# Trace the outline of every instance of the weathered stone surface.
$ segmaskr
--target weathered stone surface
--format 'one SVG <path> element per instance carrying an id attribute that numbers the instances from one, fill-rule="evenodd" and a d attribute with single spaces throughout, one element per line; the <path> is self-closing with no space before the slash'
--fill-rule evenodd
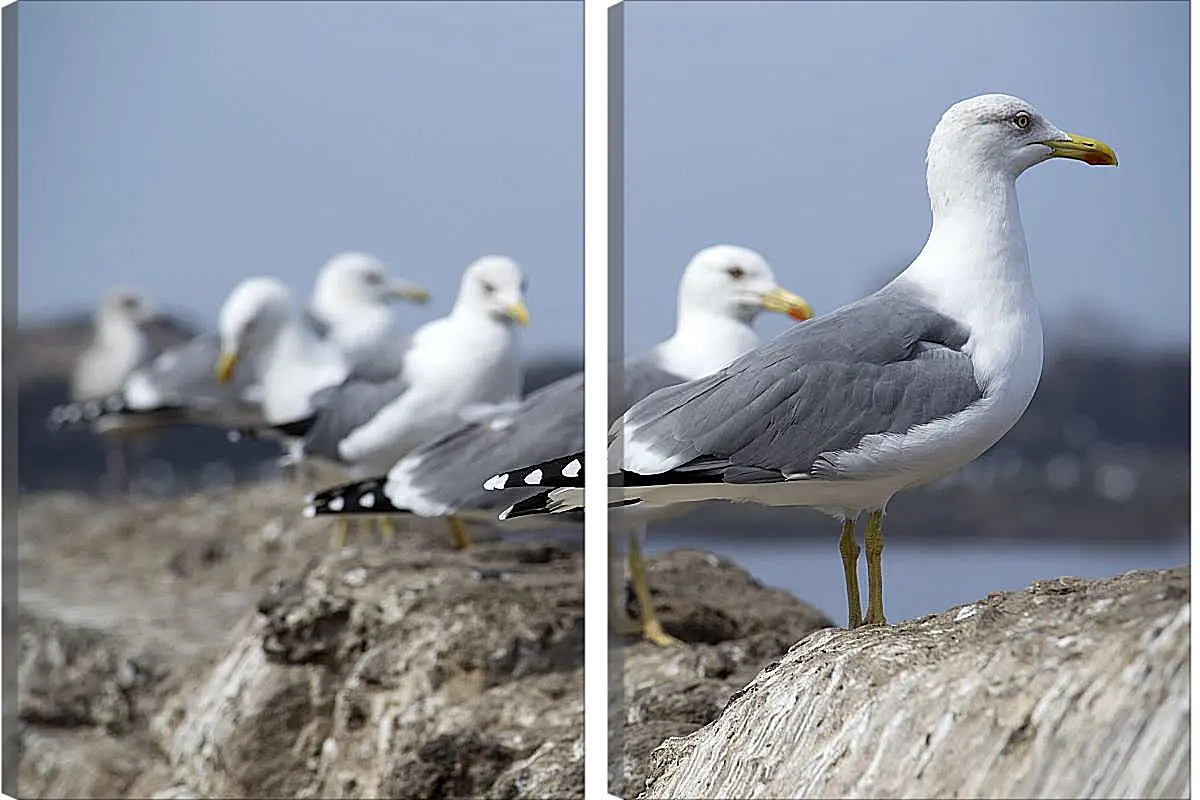
<path id="1" fill-rule="evenodd" d="M 979 602 L 887 628 L 822 630 L 805 637 L 732 696 L 717 720 L 686 737 L 669 739 L 653 753 L 644 797 L 1183 797 L 1189 794 L 1189 743 L 1190 567 L 1131 573 L 1098 582 L 1069 578 L 1040 582 L 1025 591 L 993 594 Z"/>
<path id="2" fill-rule="evenodd" d="M 328 526 L 299 518 L 296 485 L 259 485 L 161 502 L 102 503 L 66 494 L 22 499 L 19 511 L 20 636 L 9 626 L 5 643 L 21 656 L 17 696 L 20 797 L 582 797 L 582 573 L 578 539 L 523 541 L 480 535 L 471 551 L 455 553 L 442 526 L 402 533 L 388 546 L 367 538 L 337 552 L 328 549 Z M 1187 790 L 1189 570 L 1131 574 L 1096 582 L 1062 579 L 884 630 L 837 631 L 820 612 L 782 591 L 762 587 L 740 568 L 703 552 L 680 550 L 648 560 L 657 609 L 667 629 L 690 645 L 666 650 L 629 638 L 619 650 L 624 703 L 611 711 L 619 730 L 610 771 L 619 794 L 653 796 L 1182 796 Z"/>
<path id="3" fill-rule="evenodd" d="M 623 649 L 624 707 L 617 716 L 624 725 L 615 747 L 609 746 L 616 759 L 610 767 L 610 788 L 620 796 L 633 797 L 644 785 L 650 752 L 667 737 L 686 735 L 716 718 L 732 694 L 746 684 L 765 662 L 781 657 L 794 642 L 833 623 L 814 607 L 781 590 L 764 587 L 739 566 L 708 553 L 691 550 L 677 550 L 648 560 L 647 567 L 656 609 L 666 630 L 689 644 L 684 648 L 663 649 L 645 642 L 631 642 Z"/>
<path id="4" fill-rule="evenodd" d="M 21 644 L 21 796 L 132 797 L 577 797 L 582 795 L 582 556 L 570 541 L 507 542 L 483 535 L 468 553 L 451 551 L 445 530 L 402 532 L 389 546 L 369 537 L 339 551 L 328 550 L 328 526 L 304 521 L 298 514 L 302 488 L 262 485 L 166 502 L 96 503 L 72 495 L 25 498 L 20 513 Z"/>

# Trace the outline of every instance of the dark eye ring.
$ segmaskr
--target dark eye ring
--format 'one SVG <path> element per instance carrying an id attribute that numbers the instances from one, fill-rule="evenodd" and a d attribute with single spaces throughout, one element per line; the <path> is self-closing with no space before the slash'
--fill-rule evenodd
<path id="1" fill-rule="evenodd" d="M 377 285 L 383 282 L 383 277 L 380 273 L 367 273 L 365 279 L 368 284 L 373 285 Z"/>
<path id="2" fill-rule="evenodd" d="M 741 280 L 745 275 L 745 269 L 740 266 L 734 266 L 727 270 L 728 274 L 735 280 Z"/>
<path id="3" fill-rule="evenodd" d="M 492 283 L 487 281 L 483 281 L 481 285 L 483 290 L 486 295 L 491 295 L 495 293 L 496 289 Z"/>
<path id="4" fill-rule="evenodd" d="M 1020 130 L 1026 130 L 1030 127 L 1032 120 L 1031 116 L 1026 112 L 1022 111 L 1015 114 L 1012 119 L 1013 124 Z"/>

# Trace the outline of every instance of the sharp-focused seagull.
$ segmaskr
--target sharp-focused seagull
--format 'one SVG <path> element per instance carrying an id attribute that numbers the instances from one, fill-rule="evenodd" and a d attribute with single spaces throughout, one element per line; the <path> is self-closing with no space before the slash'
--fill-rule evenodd
<path id="1" fill-rule="evenodd" d="M 161 427 L 187 422 L 213 425 L 252 433 L 269 425 L 261 404 L 262 391 L 253 370 L 241 370 L 227 382 L 219 382 L 213 370 L 221 354 L 220 335 L 206 332 L 178 346 L 166 349 L 149 363 L 133 371 L 126 379 L 95 402 L 70 404 L 53 409 L 48 419 L 51 427 L 96 421 L 101 428 L 135 429 Z M 326 340 L 340 349 L 348 362 L 376 374 L 398 371 L 397 359 L 391 353 L 402 339 L 392 325 L 392 302 L 399 298 L 421 303 L 428 301 L 428 293 L 417 285 L 390 276 L 383 262 L 365 253 L 349 252 L 331 258 L 320 270 L 307 311 L 301 314 L 300 326 L 318 340 Z"/>
<path id="2" fill-rule="evenodd" d="M 486 491 L 481 483 L 491 475 L 512 465 L 530 463 L 583 447 L 583 373 L 576 373 L 533 392 L 516 409 L 462 425 L 404 457 L 387 475 L 330 488 L 313 496 L 306 511 L 307 515 L 406 514 L 448 519 L 457 545 L 466 545 L 466 534 L 456 520 L 496 522 L 496 508 L 539 491 L 523 483 L 495 482 L 510 490 L 500 494 Z M 676 330 L 670 338 L 646 351 L 625 359 L 621 372 L 625 399 L 618 413 L 654 390 L 711 373 L 760 343 L 752 323 L 763 310 L 785 313 L 796 319 L 807 319 L 813 313 L 803 298 L 778 286 L 770 266 L 757 252 L 741 247 L 720 244 L 698 252 L 685 268 L 677 294 Z M 657 622 L 643 614 L 646 635 L 658 636 Z M 532 520 L 523 517 L 507 527 L 520 527 Z M 631 561 L 641 556 L 631 549 Z"/>
<path id="3" fill-rule="evenodd" d="M 656 392 L 632 407 L 610 431 L 610 463 L 619 466 L 609 501 L 638 517 L 673 506 L 709 499 L 816 508 L 843 520 L 840 551 L 844 562 L 850 626 L 886 623 L 882 594 L 882 518 L 893 494 L 934 480 L 970 462 L 995 444 L 1023 415 L 1039 381 L 1043 356 L 1042 328 L 1034 297 L 1015 181 L 1027 169 L 1050 158 L 1070 158 L 1094 165 L 1116 165 L 1116 155 L 1105 143 L 1061 131 L 1029 103 L 1013 96 L 989 94 L 958 102 L 944 114 L 931 136 L 927 157 L 927 183 L 933 217 L 932 231 L 921 253 L 896 279 L 874 294 L 790 330 L 709 377 Z M 854 521 L 867 511 L 868 610 L 864 621 L 859 599 Z M 539 469 L 543 485 L 582 485 L 581 454 L 556 463 L 580 462 L 570 479 L 552 465 L 535 465 L 509 480 Z M 581 488 L 552 489 L 539 500 L 543 510 L 568 511 L 583 504 Z"/>
<path id="4" fill-rule="evenodd" d="M 530 322 L 525 299 L 527 280 L 517 262 L 503 256 L 485 256 L 469 266 L 462 277 L 458 298 L 449 315 L 422 326 L 413 335 L 404 356 L 402 371 L 393 379 L 380 382 L 354 376 L 318 398 L 319 410 L 301 445 L 299 457 L 316 457 L 338 464 L 356 478 L 382 474 L 413 449 L 470 418 L 490 418 L 519 403 L 522 372 L 516 328 Z"/>

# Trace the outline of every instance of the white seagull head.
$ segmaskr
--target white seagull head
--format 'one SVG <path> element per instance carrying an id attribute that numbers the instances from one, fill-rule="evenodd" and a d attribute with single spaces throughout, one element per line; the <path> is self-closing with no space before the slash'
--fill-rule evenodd
<path id="1" fill-rule="evenodd" d="M 385 307 L 398 299 L 421 304 L 428 302 L 429 294 L 425 289 L 415 284 L 390 275 L 387 266 L 375 256 L 359 252 L 346 252 L 333 257 L 322 268 L 317 278 L 312 300 L 312 311 L 335 325 L 339 316 L 366 307 Z"/>
<path id="2" fill-rule="evenodd" d="M 128 287 L 115 287 L 107 292 L 102 300 L 98 310 L 98 321 L 102 324 L 110 321 L 137 326 L 150 322 L 158 316 L 158 309 L 146 294 Z"/>
<path id="3" fill-rule="evenodd" d="M 504 256 L 490 255 L 476 260 L 466 269 L 461 282 L 456 311 L 477 314 L 484 314 L 499 321 L 527 325 L 530 319 L 525 300 L 527 281 L 520 266 L 512 259 Z"/>
<path id="4" fill-rule="evenodd" d="M 291 294 L 286 285 L 277 279 L 269 277 L 254 277 L 241 281 L 225 300 L 219 315 L 218 328 L 221 344 L 221 354 L 215 369 L 218 381 L 225 383 L 232 379 L 237 362 L 248 353 L 259 353 L 271 346 L 277 335 L 294 318 L 295 310 Z"/>
<path id="5" fill-rule="evenodd" d="M 806 320 L 812 316 L 812 309 L 803 298 L 779 286 L 771 267 L 759 253 L 744 247 L 722 244 L 703 249 L 694 256 L 685 269 L 678 290 L 679 311 L 681 316 L 697 311 L 750 323 L 764 310 L 784 314 L 796 320 Z"/>
<path id="6" fill-rule="evenodd" d="M 984 94 L 958 102 L 944 113 L 931 135 L 927 155 L 927 161 L 931 185 L 942 183 L 949 176 L 968 175 L 977 180 L 981 176 L 1013 181 L 1028 168 L 1051 158 L 1068 158 L 1094 165 L 1117 165 L 1116 155 L 1108 145 L 1093 139 L 1062 131 L 1029 102 L 1010 95 L 1000 94 Z"/>

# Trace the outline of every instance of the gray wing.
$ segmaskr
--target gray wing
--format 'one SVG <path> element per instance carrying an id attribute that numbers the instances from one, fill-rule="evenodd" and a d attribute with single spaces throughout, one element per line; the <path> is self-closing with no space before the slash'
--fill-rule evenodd
<path id="1" fill-rule="evenodd" d="M 582 451 L 584 444 L 584 374 L 579 372 L 554 382 L 529 395 L 516 412 L 497 419 L 463 425 L 414 451 L 408 458 L 415 468 L 409 484 L 423 495 L 448 506 L 460 509 L 490 509 L 505 506 L 540 492 L 538 488 L 510 488 L 502 492 L 485 491 L 482 485 L 490 476 L 521 465 L 535 464 Z M 634 402 L 658 388 L 680 382 L 681 378 L 659 367 L 655 351 L 625 359 L 619 372 L 624 388 L 625 404 L 611 411 L 610 422 Z"/>
<path id="2" fill-rule="evenodd" d="M 221 384 L 216 380 L 215 369 L 220 351 L 219 338 L 212 334 L 202 334 L 185 343 L 163 351 L 145 370 L 146 377 L 161 394 L 165 403 L 177 404 L 200 411 L 218 411 L 223 408 L 234 409 L 257 405 L 252 399 L 253 381 L 249 370 L 238 370 L 228 384 Z"/>
<path id="3" fill-rule="evenodd" d="M 524 464 L 583 449 L 584 376 L 581 371 L 551 383 L 528 396 L 514 411 L 503 412 L 493 417 L 461 425 L 415 450 L 404 459 L 415 466 L 409 482 L 413 489 L 448 506 L 463 509 L 484 509 L 507 504 L 522 492 L 504 493 L 504 499 L 482 489 L 483 482 L 494 473 L 517 464 Z"/>
<path id="4" fill-rule="evenodd" d="M 340 462 L 338 446 L 344 438 L 367 422 L 406 391 L 408 383 L 404 375 L 396 375 L 389 380 L 381 382 L 348 379 L 339 385 L 320 391 L 313 396 L 312 403 L 316 410 L 314 422 L 305 435 L 303 445 L 305 453 Z"/>
<path id="5" fill-rule="evenodd" d="M 681 383 L 683 378 L 661 367 L 656 349 L 627 358 L 621 366 L 620 379 L 624 389 L 624 405 L 615 413 L 610 415 L 610 425 L 624 412 L 638 402 L 659 389 Z"/>
<path id="6" fill-rule="evenodd" d="M 866 299 L 792 328 L 709 377 L 657 391 L 630 409 L 625 423 L 637 427 L 631 438 L 653 450 L 676 481 L 746 482 L 779 480 L 783 474 L 830 473 L 822 454 L 854 448 L 867 434 L 901 433 L 926 422 L 956 413 L 982 397 L 969 356 L 960 351 L 970 333 L 964 326 L 926 306 L 902 284 L 893 284 Z"/>

